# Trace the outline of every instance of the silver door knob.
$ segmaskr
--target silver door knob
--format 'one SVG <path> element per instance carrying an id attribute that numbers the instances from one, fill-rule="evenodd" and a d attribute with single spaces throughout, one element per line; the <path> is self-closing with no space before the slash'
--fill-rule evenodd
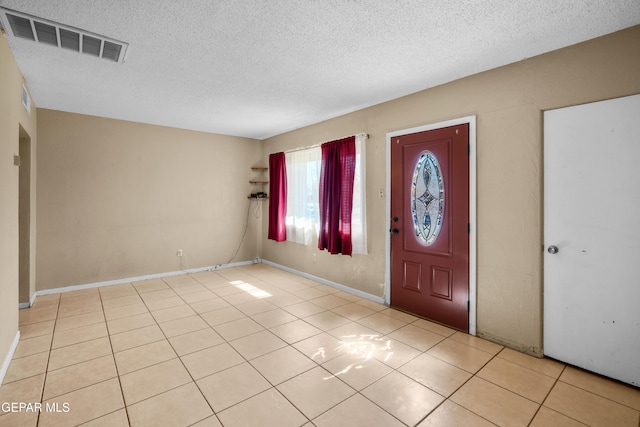
<path id="1" fill-rule="evenodd" d="M 559 250 L 557 246 L 553 245 L 550 245 L 547 250 L 550 254 L 554 254 L 558 253 Z"/>

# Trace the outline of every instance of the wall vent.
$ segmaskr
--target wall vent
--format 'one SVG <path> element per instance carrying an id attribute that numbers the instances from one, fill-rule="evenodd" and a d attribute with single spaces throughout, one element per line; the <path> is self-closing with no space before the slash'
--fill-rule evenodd
<path id="1" fill-rule="evenodd" d="M 27 90 L 25 86 L 23 84 L 22 87 L 22 94 L 21 96 L 23 105 L 28 114 L 30 115 L 31 111 L 31 99 Z"/>
<path id="2" fill-rule="evenodd" d="M 61 24 L 8 9 L 0 8 L 0 26 L 4 27 L 6 32 L 16 37 L 75 51 L 119 63 L 123 62 L 128 45 L 127 43 Z"/>

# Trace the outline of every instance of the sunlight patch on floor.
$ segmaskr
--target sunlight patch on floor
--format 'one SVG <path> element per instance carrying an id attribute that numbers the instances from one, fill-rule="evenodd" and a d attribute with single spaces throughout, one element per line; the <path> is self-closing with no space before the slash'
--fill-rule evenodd
<path id="1" fill-rule="evenodd" d="M 244 282 L 240 280 L 229 282 L 236 287 L 246 292 L 259 299 L 271 297 L 273 295 L 269 293 L 248 283 Z"/>

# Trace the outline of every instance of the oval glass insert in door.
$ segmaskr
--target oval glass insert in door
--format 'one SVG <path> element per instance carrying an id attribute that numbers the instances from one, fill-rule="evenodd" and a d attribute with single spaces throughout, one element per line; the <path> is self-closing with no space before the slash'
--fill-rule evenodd
<path id="1" fill-rule="evenodd" d="M 441 172 L 440 164 L 432 152 L 428 151 L 424 151 L 419 157 L 414 170 L 411 186 L 411 194 L 410 207 L 412 215 L 415 234 L 419 242 L 426 246 L 431 246 L 436 240 L 440 232 L 443 220 L 445 201 L 445 192 L 443 178 Z"/>

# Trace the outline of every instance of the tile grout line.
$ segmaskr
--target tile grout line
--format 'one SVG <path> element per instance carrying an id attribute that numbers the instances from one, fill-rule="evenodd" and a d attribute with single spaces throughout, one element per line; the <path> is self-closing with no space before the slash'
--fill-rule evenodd
<path id="1" fill-rule="evenodd" d="M 340 402 L 337 403 L 316 416 L 314 419 L 318 418 L 323 414 L 329 411 L 352 397 L 357 394 L 361 396 L 380 409 L 389 415 L 393 418 L 404 424 L 400 419 L 383 408 L 377 403 L 373 401 L 363 394 L 362 395 L 362 390 L 355 389 L 343 380 L 336 375 L 327 370 L 321 363 L 317 365 L 322 368 L 326 371 L 333 377 L 337 379 L 350 388 L 356 392 Z M 381 380 L 386 377 L 395 372 L 396 373 L 403 376 L 408 377 L 397 369 L 405 365 L 416 358 L 412 358 L 412 359 L 399 366 L 395 368 L 385 364 L 391 368 L 391 370 L 379 378 L 378 378 L 373 382 L 364 387 L 363 386 L 363 390 L 376 382 Z M 383 334 L 383 333 L 372 328 L 371 329 L 379 333 L 384 337 L 388 337 L 392 333 L 416 322 L 420 319 L 418 317 L 410 322 L 406 322 L 401 319 L 395 319 L 400 320 L 404 322 L 405 324 L 398 327 L 389 331 L 387 334 Z M 373 316 L 380 314 L 382 310 L 379 310 L 362 317 L 356 320 L 347 319 L 351 321 L 351 322 L 367 328 L 371 328 L 366 325 L 359 322 L 361 319 Z M 453 334 L 447 336 L 443 336 L 436 333 L 434 334 L 439 335 L 443 338 L 436 343 L 427 350 L 423 351 L 412 346 L 408 344 L 404 344 L 411 347 L 420 352 L 420 355 L 425 354 L 429 349 L 434 347 L 440 343 L 451 337 Z M 439 395 L 444 398 L 444 400 L 423 417 L 420 422 L 427 417 L 440 406 L 443 402 L 447 400 L 446 396 Z M 324 312 L 333 312 L 332 309 L 329 309 L 322 307 L 325 310 L 305 317 L 309 317 L 316 314 L 320 314 Z M 326 333 L 332 336 L 329 332 L 329 330 L 322 330 L 322 333 Z M 438 394 L 435 390 L 431 390 L 430 388 L 423 385 L 426 388 Z M 305 301 L 313 303 L 313 299 L 311 300 L 305 300 Z M 429 332 L 435 333 L 423 328 L 419 328 Z M 297 316 L 300 321 L 305 319 Z M 315 369 L 314 367 L 310 369 Z M 411 378 L 411 380 L 416 381 Z M 294 402 L 289 402 L 292 404 Z M 338 308 L 334 307 L 333 309 Z M 444 361 L 442 362 L 449 363 Z M 330 361 L 324 362 L 326 363 Z M 337 329 L 333 328 L 331 329 Z"/>
<path id="2" fill-rule="evenodd" d="M 307 419 L 307 422 L 311 422 L 311 419 L 308 417 L 301 411 L 285 396 L 277 389 L 276 385 L 275 385 L 270 381 L 257 369 L 255 367 L 251 362 L 250 359 L 248 359 L 234 348 L 227 339 L 222 336 L 222 335 L 219 334 L 225 343 L 232 347 L 244 360 L 247 364 L 261 376 L 267 383 L 271 385 L 271 388 L 269 389 L 268 390 L 272 389 L 273 389 L 286 400 L 295 408 L 299 411 L 301 415 Z M 267 390 L 263 390 L 263 391 L 248 397 L 247 398 L 233 404 L 226 408 L 219 412 L 223 412 L 256 396 L 267 391 Z M 198 389 L 208 403 L 217 419 L 219 420 L 218 415 L 211 405 L 199 386 L 195 379 L 192 378 Z M 200 380 L 207 378 L 220 372 L 223 372 L 227 370 L 231 369 L 236 366 L 239 366 L 240 364 L 229 367 L 222 370 L 211 374 L 199 379 Z M 237 309 L 236 305 L 228 301 L 221 296 L 218 296 L 228 303 L 233 307 Z M 272 353 L 280 349 L 276 349 L 274 350 L 257 357 L 261 357 L 267 354 L 268 354 Z M 293 347 L 292 346 L 291 344 L 279 337 L 277 338 L 279 338 L 289 346 Z M 208 324 L 210 328 L 216 332 L 214 327 L 210 325 L 205 321 L 207 320 L 202 319 L 206 323 Z M 273 334 L 273 332 L 270 332 L 269 329 L 261 325 L 259 326 L 263 327 L 265 331 L 268 331 Z M 247 315 L 243 312 L 243 315 L 248 318 L 251 318 L 251 316 Z M 303 372 L 307 372 L 312 369 L 316 369 L 314 367 Z M 189 372 L 190 377 L 192 373 L 190 373 L 187 368 L 187 372 Z M 249 336 L 254 334 L 250 334 L 246 336 Z M 244 337 L 238 337 L 238 339 L 239 339 Z M 258 331 L 257 333 L 261 332 L 262 331 Z M 286 346 L 285 347 L 281 347 L 281 348 L 285 348 Z M 252 319 L 254 322 L 256 321 Z M 230 322 L 226 322 L 224 323 L 228 323 Z M 278 336 L 276 335 L 274 334 L 274 336 Z M 197 282 L 197 279 L 193 279 L 196 280 Z M 186 370 L 186 365 L 185 368 Z"/>
<path id="3" fill-rule="evenodd" d="M 561 383 L 566 385 L 572 387 L 590 394 L 598 398 L 604 399 L 610 402 L 624 407 L 639 413 L 640 415 L 640 409 L 633 407 L 629 406 L 626 404 L 612 399 L 608 397 L 594 392 L 577 385 L 561 380 L 559 375 L 557 383 Z M 608 381 L 625 386 L 627 385 L 624 383 L 619 383 L 618 381 L 604 377 Z M 569 365 L 565 365 L 562 372 L 568 367 L 572 367 L 574 366 Z M 593 373 L 589 373 L 593 375 L 598 375 Z M 552 388 L 556 386 L 555 382 Z M 579 369 L 581 368 L 574 367 L 574 368 Z"/>
<path id="4" fill-rule="evenodd" d="M 42 386 L 42 390 L 40 398 L 40 404 L 44 403 L 43 401 L 45 388 L 47 384 L 47 379 L 49 371 L 49 365 L 51 357 L 53 343 L 60 307 L 61 298 L 59 295 L 58 299 L 58 303 L 56 309 L 56 315 L 51 336 L 51 340 L 48 357 L 47 358 Z M 40 423 L 41 410 L 36 419 L 36 425 L 37 427 Z"/>
<path id="5" fill-rule="evenodd" d="M 174 352 L 175 352 L 176 356 L 187 373 L 200 394 L 211 410 L 213 415 L 220 424 L 222 424 L 219 419 L 216 412 L 208 400 L 194 377 L 187 367 L 176 349 L 167 336 L 165 332 L 160 326 L 156 319 L 153 315 L 151 311 L 147 306 L 151 315 L 165 337 L 167 342 Z M 201 317 L 200 313 L 196 312 L 186 300 L 180 295 L 176 293 L 176 294 L 189 308 L 195 312 L 197 317 L 199 318 L 213 330 L 213 327 L 206 322 L 206 320 Z M 165 282 L 170 289 L 175 293 L 175 291 L 169 283 Z M 192 424 L 192 425 L 202 421 L 210 417 L 206 417 L 201 420 L 199 420 Z M 203 285 L 195 279 L 198 284 Z M 174 320 L 179 320 L 178 318 Z M 211 346 L 207 348 L 212 348 Z M 197 351 L 202 351 L 201 349 Z M 189 354 L 196 353 L 194 352 Z M 146 307 L 146 301 L 145 304 Z"/>
<path id="6" fill-rule="evenodd" d="M 544 404 L 553 390 L 560 381 L 560 378 L 566 367 L 564 364 L 558 376 L 554 380 L 553 384 L 549 389 L 544 398 L 542 402 L 539 406 L 532 419 L 529 424 L 530 425 L 536 417 L 544 405 Z M 574 420 L 578 422 L 581 422 L 569 416 L 560 412 L 554 410 L 550 408 L 548 408 L 562 415 Z M 547 408 L 546 406 L 544 407 Z"/>
<path id="7" fill-rule="evenodd" d="M 502 350 L 494 355 L 480 368 L 476 372 L 451 394 L 452 396 L 473 378 L 477 378 L 487 382 L 495 386 L 535 404 L 538 406 L 527 426 L 535 419 L 535 417 L 542 406 L 542 403 L 537 403 L 526 397 L 516 392 L 502 386 L 491 381 L 478 376 L 477 374 L 492 361 L 497 358 L 499 358 L 498 356 L 506 347 L 503 346 Z M 451 400 L 452 404 L 453 403 L 482 418 L 495 425 L 495 423 L 474 411 L 470 408 L 457 404 L 455 401 Z M 448 397 L 447 400 L 450 400 Z"/>
<path id="8" fill-rule="evenodd" d="M 361 396 L 386 413 L 395 419 L 402 423 L 403 422 L 386 410 L 378 405 L 378 404 L 370 399 L 366 396 L 361 393 L 361 390 L 356 389 L 336 375 L 331 372 L 321 364 L 314 361 L 317 366 L 295 376 L 293 378 L 318 367 L 324 369 L 324 371 L 328 372 L 331 377 L 335 378 L 340 381 L 340 382 L 355 392 L 345 399 L 344 399 L 328 408 L 313 418 L 316 419 L 344 402 L 349 399 L 356 395 L 360 395 Z M 334 307 L 330 309 L 318 306 L 324 310 L 304 317 L 309 317 L 317 314 L 321 314 L 327 312 L 333 313 L 333 309 L 337 308 L 339 307 Z M 390 371 L 372 383 L 362 388 L 363 389 L 376 382 L 389 375 L 394 372 L 397 372 L 397 369 L 390 367 L 391 369 Z M 321 334 L 325 333 L 333 337 L 333 335 L 329 333 L 329 331 L 337 328 L 333 328 L 329 330 L 321 330 L 322 332 L 314 335 L 310 337 L 305 338 L 297 342 L 299 342 L 308 339 Z M 350 319 L 344 318 L 351 322 L 369 328 L 369 327 L 356 321 Z M 404 325 L 397 328 L 389 332 L 390 333 L 403 327 L 413 322 L 409 322 Z M 375 312 L 363 317 L 364 318 L 375 315 L 379 313 L 379 311 Z M 313 300 L 317 298 L 313 298 L 309 300 L 305 300 L 305 302 L 309 302 L 313 304 Z M 288 399 L 287 399 L 293 406 L 297 408 L 295 404 Z M 304 318 L 297 316 L 299 321 L 300 320 L 304 321 Z M 283 383 L 292 379 L 292 378 L 283 381 Z M 287 344 L 293 348 L 293 344 Z M 388 336 L 386 335 L 380 333 L 384 336 Z M 311 418 L 310 420 L 312 423 L 313 421 Z M 285 310 L 286 312 L 286 308 L 282 308 Z M 329 361 L 323 362 L 328 363 Z M 350 301 L 349 303 L 354 303 Z M 290 311 L 289 313 L 293 315 Z M 335 356 L 332 360 L 336 358 Z M 308 322 L 305 323 L 309 324 Z M 336 313 L 335 314 L 340 315 Z M 310 325 L 315 326 L 316 325 Z M 323 297 L 318 297 L 319 298 Z"/>
<path id="9" fill-rule="evenodd" d="M 325 368 L 320 364 L 314 360 L 310 359 L 316 365 L 304 371 L 297 374 L 291 378 L 285 380 L 278 384 L 274 384 L 270 381 L 257 369 L 254 366 L 251 362 L 252 359 L 248 359 L 240 353 L 238 353 L 252 369 L 256 371 L 267 383 L 271 385 L 270 389 L 274 389 L 277 393 L 290 403 L 300 414 L 306 418 L 308 422 L 312 422 L 312 419 L 310 418 L 305 414 L 276 387 L 294 378 L 312 370 L 317 368 L 321 368 L 331 376 L 334 377 L 355 392 L 347 398 L 328 408 L 324 411 L 313 418 L 314 419 L 318 417 L 342 403 L 349 398 L 360 392 L 355 389 L 345 382 L 340 378 L 336 376 Z M 326 331 L 319 329 L 322 331 L 309 337 L 306 337 L 293 343 L 286 341 L 279 337 L 275 333 L 274 335 L 286 343 L 286 346 L 271 351 L 255 358 L 261 357 L 279 350 L 282 348 L 290 347 L 298 351 L 293 345 L 297 342 L 303 341 L 323 333 L 329 333 Z M 223 412 L 254 397 L 260 394 L 265 392 L 266 390 L 259 393 L 253 395 L 235 403 L 232 405 L 224 409 Z M 282 310 L 286 311 L 297 318 L 296 320 L 300 320 L 304 321 L 304 319 L 288 311 L 283 307 L 276 307 Z M 229 367 L 215 373 L 214 373 L 202 378 L 206 378 L 221 372 L 223 372 L 232 368 L 239 365 L 234 365 L 233 367 Z M 232 344 L 226 338 L 222 337 L 228 345 L 229 345 L 233 348 Z M 324 310 L 316 314 L 324 312 L 329 312 L 330 310 L 323 307 L 319 307 Z M 237 309 L 236 304 L 234 304 L 225 299 L 225 301 L 229 303 L 232 306 Z M 261 325 L 265 331 L 269 331 L 271 334 L 270 328 L 266 328 Z M 251 316 L 243 312 L 246 318 L 251 318 Z M 294 319 L 293 321 L 284 323 L 291 323 L 295 321 Z M 250 336 L 254 334 L 250 334 L 245 336 Z M 240 339 L 244 337 L 239 337 L 236 339 Z M 305 321 L 309 325 L 314 326 Z M 223 299 L 225 297 L 219 296 Z M 215 411 L 213 413 L 217 415 Z M 215 330 L 212 326 L 210 327 Z M 307 300 L 303 300 L 306 301 L 311 301 Z M 288 293 L 290 292 L 284 291 Z"/>
<path id="10" fill-rule="evenodd" d="M 154 317 L 152 312 L 146 304 L 146 303 L 143 299 L 143 302 L 156 323 L 157 326 L 159 327 L 167 342 L 169 344 L 187 373 L 207 404 L 210 408 L 214 416 L 219 420 L 216 412 L 204 394 L 197 381 L 184 363 L 181 356 L 180 356 L 171 342 L 155 317 Z M 177 294 L 171 284 L 164 282 L 180 299 L 182 299 L 185 304 L 192 310 L 190 303 L 183 299 L 181 294 Z M 201 320 L 207 324 L 207 328 L 209 328 L 216 332 L 213 326 L 211 326 L 203 317 L 202 319 L 201 313 L 199 313 L 194 310 L 195 314 L 194 317 L 196 316 L 200 318 Z M 200 380 L 216 374 L 216 373 L 225 371 L 239 365 L 237 364 L 217 372 L 211 374 L 199 379 Z M 229 342 L 225 338 L 221 336 L 224 341 L 224 343 L 229 345 L 233 348 Z M 245 361 L 246 363 L 250 363 L 242 354 L 238 353 Z M 191 353 L 185 354 L 184 356 L 195 353 L 203 350 L 199 350 Z M 142 400 L 143 401 L 152 398 L 158 395 L 155 395 Z M 195 331 L 191 331 L 184 334 L 176 335 L 178 336 L 185 335 Z M 224 301 L 228 303 L 235 308 L 235 305 L 230 303 L 226 300 Z M 198 282 L 197 279 L 193 279 L 199 284 L 203 286 L 202 283 Z M 218 295 L 218 297 L 224 300 L 225 299 Z M 248 398 L 243 400 L 243 401 L 255 396 L 255 395 Z M 179 320 L 183 318 L 174 319 L 174 320 Z M 216 346 L 208 347 L 206 348 L 211 348 Z M 210 290 L 208 290 L 211 292 L 216 293 Z M 231 322 L 225 322 L 222 324 Z M 146 368 L 140 368 L 145 370 Z M 178 388 L 176 387 L 171 390 Z M 195 423 L 202 421 L 200 420 Z M 191 317 L 190 315 L 186 317 Z M 225 408 L 225 410 L 227 409 L 229 408 Z M 244 315 L 247 317 L 249 316 Z M 166 391 L 162 392 L 165 393 Z M 235 347 L 234 350 L 235 352 Z M 162 363 L 164 362 L 159 362 Z M 150 365 L 153 366 L 155 365 Z M 232 405 L 233 406 L 236 404 Z"/>
<path id="11" fill-rule="evenodd" d="M 166 335 L 160 326 L 160 325 L 153 315 L 151 310 L 149 310 L 148 306 L 147 306 L 145 301 L 142 298 L 136 287 L 134 285 L 134 290 L 136 291 L 138 296 L 140 297 L 142 301 L 145 305 L 146 306 L 149 313 L 152 317 L 153 318 L 155 323 L 160 329 L 168 343 L 169 343 L 174 351 L 175 353 L 175 348 L 171 344 L 168 337 Z M 187 368 L 187 371 L 191 377 L 193 382 L 194 382 L 200 391 L 202 394 L 202 392 L 198 386 L 196 380 L 194 379 L 193 378 Z M 161 393 L 158 394 L 153 396 L 150 396 L 140 401 L 142 401 L 147 400 L 151 398 L 155 397 L 161 394 L 163 393 Z M 102 296 L 103 295 L 99 294 L 101 301 L 103 316 L 104 314 L 104 306 L 102 303 Z M 119 381 L 120 382 L 120 374 L 116 364 L 116 370 Z M 115 355 L 114 351 L 113 353 L 113 348 L 111 344 L 110 344 L 111 346 L 111 351 L 112 349 L 111 356 L 114 357 Z M 122 394 L 123 400 L 124 402 L 124 396 L 121 383 L 120 384 L 121 392 Z M 244 358 L 246 362 L 250 364 L 250 361 L 240 354 L 240 356 Z M 170 289 L 175 292 L 174 288 L 172 288 L 170 284 L 167 283 L 167 287 L 168 285 Z M 213 327 L 213 326 L 207 324 L 208 326 L 206 327 L 210 328 L 215 331 L 215 330 Z M 225 342 L 226 343 L 230 345 L 231 345 L 230 342 L 223 338 Z M 105 325 L 107 328 L 107 332 L 108 330 L 108 325 L 106 322 L 106 317 L 105 319 Z M 182 360 L 180 356 L 176 354 L 177 358 L 179 358 L 182 364 Z M 176 296 L 177 296 L 184 300 L 182 297 L 182 295 L 176 294 Z M 111 335 L 109 332 L 108 335 L 110 342 L 111 343 L 111 338 L 110 340 Z M 80 389 L 76 389 L 78 390 L 89 387 L 90 385 L 89 386 L 81 387 Z M 149 366 L 154 366 L 160 363 L 164 363 L 162 362 L 160 362 Z M 97 383 L 95 384 L 98 384 L 105 381 L 109 381 L 108 380 L 104 380 Z M 249 318 L 250 316 L 243 313 L 244 316 Z M 185 301 L 186 305 L 188 305 L 190 308 L 190 304 L 189 303 Z M 108 415 L 109 414 L 104 414 L 99 417 L 96 418 L 96 419 L 106 415 Z M 219 372 L 229 369 L 233 368 L 231 367 L 227 368 L 223 370 Z M 163 392 L 169 391 L 174 389 L 178 387 L 175 387 L 171 389 Z M 238 403 L 240 403 L 243 401 L 239 402 L 238 402 L 231 406 L 235 406 Z M 126 401 L 125 402 L 125 411 L 127 407 Z M 131 348 L 136 348 L 142 346 L 141 344 L 140 346 L 133 347 Z M 118 308 L 123 306 L 119 306 L 117 307 L 111 307 L 114 308 Z M 132 317 L 133 315 L 129 316 L 125 316 L 125 318 L 128 317 Z M 216 414 L 214 410 L 213 412 L 213 408 L 211 408 L 213 413 Z M 86 341 L 82 341 L 82 342 L 91 341 L 89 340 L 84 340 Z M 177 318 L 179 319 L 175 319 L 175 320 L 179 320 L 183 318 Z M 129 331 L 124 331 L 120 333 L 124 333 Z M 139 370 L 147 368 L 147 367 L 143 368 L 140 368 Z M 266 378 L 264 379 L 271 384 Z M 231 305 L 235 307 L 235 305 L 230 303 Z M 196 315 L 200 316 L 197 312 Z M 133 330 L 137 329 L 141 329 L 139 328 L 136 328 Z M 53 335 L 52 337 L 52 343 L 53 341 Z M 71 345 L 74 345 L 78 343 L 75 343 Z M 203 397 L 206 401 L 206 399 L 203 395 Z M 133 305 L 131 304 L 126 304 L 129 305 Z M 267 329 L 265 328 L 265 330 L 269 330 Z M 128 414 L 127 412 L 127 416 L 128 418 Z M 289 345 L 291 344 L 286 343 Z M 215 374 L 210 374 L 212 375 L 216 374 L 214 373 Z M 182 386 L 177 386 L 179 387 L 183 386 L 181 385 Z M 275 386 L 272 387 L 275 388 Z M 56 319 L 57 321 L 57 316 Z M 224 322 L 227 323 L 229 322 Z M 185 334 L 180 334 L 183 335 Z M 50 346 L 52 345 L 51 343 Z M 83 362 L 78 362 L 81 363 Z M 68 365 L 71 366 L 73 365 Z M 233 365 L 236 366 L 238 365 Z M 186 370 L 186 365 L 185 368 Z M 131 371 L 134 372 L 136 371 Z M 72 390 L 75 391 L 77 390 Z M 135 402 L 138 403 L 140 402 Z M 224 408 L 227 409 L 229 408 Z"/>
<path id="12" fill-rule="evenodd" d="M 392 370 L 375 381 L 370 384 L 366 386 L 361 390 L 357 390 L 357 393 L 377 407 L 401 423 L 407 425 L 403 421 L 382 407 L 377 403 L 362 393 L 362 391 L 372 385 L 386 377 L 395 372 L 408 378 L 408 377 L 401 372 L 397 371 L 398 370 L 392 367 Z M 413 425 L 417 426 L 427 417 L 441 405 L 446 399 L 430 411 L 422 418 Z M 432 390 L 425 386 L 424 387 L 442 396 L 438 393 Z M 414 380 L 410 378 L 412 380 L 421 385 L 423 385 Z"/>
<path id="13" fill-rule="evenodd" d="M 562 369 L 557 377 L 540 371 L 532 368 L 523 364 L 517 362 L 506 357 L 499 355 L 505 350 L 510 350 L 517 351 L 507 347 L 503 346 L 502 350 L 496 354 L 496 358 L 500 359 L 511 364 L 515 365 L 520 368 L 526 369 L 526 370 L 543 376 L 554 380 L 554 382 L 559 379 L 560 376 L 563 371 L 566 364 L 559 362 L 558 363 L 563 365 Z M 534 356 L 530 356 L 538 360 L 555 360 L 546 357 L 538 358 Z"/>
<path id="14" fill-rule="evenodd" d="M 121 395 L 128 424 L 131 426 L 131 422 L 129 414 L 127 402 L 126 402 L 122 385 L 120 371 L 116 359 L 108 323 L 107 318 L 105 311 L 102 293 L 98 290 L 100 297 L 101 304 L 102 308 L 103 316 L 105 320 L 105 325 L 107 329 L 107 334 L 109 341 L 109 345 L 111 349 L 111 355 L 115 368 Z M 136 295 L 141 298 L 135 287 L 131 284 L 130 284 L 134 289 L 136 291 Z"/>
<path id="15" fill-rule="evenodd" d="M 446 397 L 426 386 L 427 388 L 444 397 L 444 400 L 431 411 L 422 418 L 416 425 L 420 424 L 422 422 L 430 415 L 446 402 L 449 401 L 454 404 L 461 407 L 483 419 L 493 424 L 495 424 L 481 415 L 475 412 L 470 409 L 458 404 L 450 399 L 453 395 L 472 379 L 476 377 L 477 373 L 495 358 L 499 352 L 490 358 L 487 362 L 474 373 L 469 372 L 434 355 L 428 354 L 430 356 L 436 358 L 441 361 L 471 374 L 472 375 Z M 451 338 L 455 333 L 446 337 L 422 353 L 425 354 L 431 349 L 448 339 L 452 339 L 452 341 L 457 342 Z M 405 366 L 410 360 L 399 367 Z M 483 351 L 472 346 L 468 346 L 478 350 Z M 459 343 L 465 345 L 467 344 L 461 343 Z M 409 378 L 413 380 L 413 378 L 407 377 Z"/>
<path id="16" fill-rule="evenodd" d="M 189 375 L 191 379 L 197 387 L 195 381 L 177 353 L 157 320 L 153 314 L 147 303 L 142 296 L 142 293 L 134 286 L 136 285 L 131 284 L 135 291 L 137 296 L 139 297 L 146 309 L 149 314 L 160 331 L 169 345 L 172 349 L 176 355 L 176 357 Z M 131 404 L 133 405 L 140 403 L 158 396 L 169 391 L 176 389 L 185 385 L 186 384 L 182 384 L 151 396 L 149 396 L 139 401 Z M 162 361 L 128 372 L 125 375 L 143 370 L 148 368 L 152 366 L 156 366 L 162 363 L 164 363 L 167 361 Z M 155 342 L 140 345 L 123 350 L 123 352 L 132 349 L 141 347 L 145 345 L 151 344 L 160 341 L 153 341 Z M 159 279 L 175 293 L 172 287 L 161 278 Z M 124 398 L 124 393 L 122 390 L 123 394 L 123 399 L 125 403 L 125 409 L 129 406 Z M 176 296 L 182 299 L 181 296 L 176 293 Z M 140 328 L 136 328 L 131 330 L 142 329 Z M 120 333 L 130 332 L 128 331 L 124 331 Z M 199 392 L 201 393 L 200 389 L 198 388 Z M 202 421 L 201 419 L 196 422 Z M 154 292 L 153 290 L 148 292 Z M 131 317 L 130 315 L 125 317 Z M 119 372 L 118 374 L 119 378 L 120 376 Z M 115 352 L 114 357 L 115 359 Z"/>

